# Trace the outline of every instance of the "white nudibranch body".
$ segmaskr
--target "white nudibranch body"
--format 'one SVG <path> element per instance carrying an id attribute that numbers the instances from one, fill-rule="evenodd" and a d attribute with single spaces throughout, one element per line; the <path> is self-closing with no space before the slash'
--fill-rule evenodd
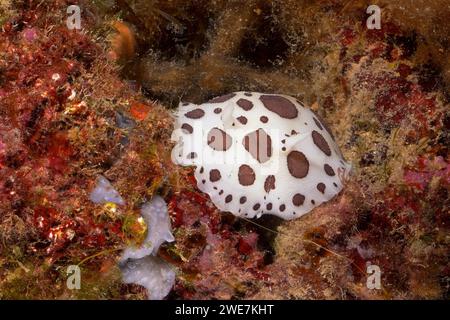
<path id="1" fill-rule="evenodd" d="M 172 159 L 175 163 L 186 166 L 191 165 L 196 166 L 195 175 L 199 189 L 208 194 L 216 206 L 223 211 L 228 211 L 236 215 L 250 218 L 259 217 L 264 214 L 272 214 L 288 220 L 302 216 L 321 204 L 331 199 L 343 189 L 343 177 L 347 175 L 351 167 L 344 159 L 329 129 L 319 116 L 296 99 L 285 95 L 250 92 L 236 92 L 215 98 L 203 104 L 181 103 L 176 113 L 176 121 L 172 139 L 176 144 L 172 151 Z"/>

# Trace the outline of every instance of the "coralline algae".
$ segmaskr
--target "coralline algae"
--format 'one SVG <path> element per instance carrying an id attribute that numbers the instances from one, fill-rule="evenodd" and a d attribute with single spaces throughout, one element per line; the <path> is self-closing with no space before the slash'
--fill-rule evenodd
<path id="1" fill-rule="evenodd" d="M 143 244 L 139 247 L 129 247 L 125 249 L 122 255 L 120 265 L 124 283 L 133 283 L 144 286 L 148 292 L 148 298 L 152 300 L 159 300 L 164 298 L 170 291 L 175 281 L 175 274 L 170 265 L 158 257 L 156 255 L 161 244 L 165 242 L 171 242 L 175 240 L 171 232 L 171 226 L 166 203 L 163 198 L 159 196 L 154 196 L 152 201 L 143 205 L 141 209 L 141 214 L 148 227 L 148 231 L 147 236 Z"/>

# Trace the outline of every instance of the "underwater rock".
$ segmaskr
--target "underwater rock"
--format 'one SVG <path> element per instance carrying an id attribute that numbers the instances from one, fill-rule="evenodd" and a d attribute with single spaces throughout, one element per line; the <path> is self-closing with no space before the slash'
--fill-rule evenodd
<path id="1" fill-rule="evenodd" d="M 89 197 L 92 202 L 101 204 L 105 203 L 110 202 L 120 205 L 124 205 L 125 203 L 123 199 L 120 195 L 106 178 L 100 175 L 97 179 L 97 183 L 95 188 L 91 192 Z"/>
<path id="2" fill-rule="evenodd" d="M 115 117 L 117 127 L 121 128 L 122 129 L 130 129 L 134 128 L 136 124 L 134 120 L 127 117 L 121 113 L 120 112 L 116 112 L 116 119 Z"/>
<path id="3" fill-rule="evenodd" d="M 143 244 L 139 248 L 133 247 L 128 247 L 124 252 L 121 259 L 122 261 L 126 261 L 128 259 L 139 259 L 149 255 L 156 255 L 161 244 L 165 242 L 171 242 L 175 240 L 171 232 L 170 218 L 169 217 L 166 204 L 163 198 L 159 196 L 154 196 L 151 202 L 144 204 L 141 209 L 141 214 L 148 228 L 148 232 Z"/>
<path id="4" fill-rule="evenodd" d="M 167 296 L 175 282 L 175 274 L 170 265 L 158 257 L 152 256 L 147 256 L 140 259 L 128 261 L 120 267 L 122 272 L 123 282 L 128 284 L 132 283 L 144 286 L 147 290 L 148 294 L 148 299 L 153 300 L 160 300 Z"/>
<path id="5" fill-rule="evenodd" d="M 275 94 L 265 94 L 254 92 L 236 92 L 215 98 L 201 105 L 182 103 L 177 111 L 177 121 L 172 138 L 177 143 L 172 152 L 172 159 L 175 163 L 183 165 L 197 165 L 195 175 L 199 189 L 209 195 L 216 206 L 223 211 L 228 211 L 237 216 L 258 217 L 264 214 L 272 214 L 288 220 L 302 216 L 321 204 L 331 199 L 343 189 L 343 179 L 348 173 L 351 167 L 344 159 L 331 132 L 321 118 L 293 97 Z"/>

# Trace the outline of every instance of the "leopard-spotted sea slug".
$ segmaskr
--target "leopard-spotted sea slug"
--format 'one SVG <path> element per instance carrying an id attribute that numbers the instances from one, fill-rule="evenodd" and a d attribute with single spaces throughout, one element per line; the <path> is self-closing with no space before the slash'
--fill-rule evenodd
<path id="1" fill-rule="evenodd" d="M 320 117 L 293 97 L 276 94 L 266 94 L 254 92 L 235 92 L 215 98 L 203 104 L 181 103 L 176 113 L 176 121 L 172 139 L 176 144 L 172 151 L 172 158 L 175 163 L 185 166 L 196 165 L 195 175 L 199 189 L 208 194 L 219 209 L 250 218 L 259 217 L 264 214 L 272 214 L 288 220 L 302 216 L 321 204 L 331 199 L 340 192 L 343 187 L 342 177 L 348 174 L 351 166 L 344 159 L 332 134 Z"/>

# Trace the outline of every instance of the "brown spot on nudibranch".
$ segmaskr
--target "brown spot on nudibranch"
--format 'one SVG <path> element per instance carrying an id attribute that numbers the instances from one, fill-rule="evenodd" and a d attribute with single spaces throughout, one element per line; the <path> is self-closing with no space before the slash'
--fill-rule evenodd
<path id="1" fill-rule="evenodd" d="M 185 131 L 190 134 L 193 132 L 193 127 L 190 125 L 186 123 L 183 123 L 181 127 L 181 129 Z"/>
<path id="2" fill-rule="evenodd" d="M 324 194 L 326 186 L 324 183 L 320 183 L 318 184 L 317 185 L 317 189 L 323 194 Z"/>
<path id="3" fill-rule="evenodd" d="M 273 207 L 272 203 L 268 203 L 266 206 L 267 211 L 268 210 L 272 210 L 272 205 Z"/>
<path id="4" fill-rule="evenodd" d="M 244 147 L 258 162 L 263 163 L 269 160 L 272 155 L 272 142 L 270 136 L 261 128 L 256 131 L 251 132 L 244 137 L 242 143 Z"/>
<path id="5" fill-rule="evenodd" d="M 295 119 L 298 115 L 298 111 L 295 105 L 290 101 L 286 98 L 281 96 L 275 95 L 261 95 L 259 99 L 260 99 L 264 106 L 269 110 L 279 115 L 280 117 L 288 119 Z"/>
<path id="6" fill-rule="evenodd" d="M 317 127 L 321 130 L 323 130 L 323 128 L 320 122 L 314 117 L 313 118 L 313 119 Z"/>
<path id="7" fill-rule="evenodd" d="M 279 209 L 282 213 L 286 208 L 287 207 L 283 204 L 279 206 Z"/>
<path id="8" fill-rule="evenodd" d="M 262 123 L 267 123 L 268 121 L 268 117 L 266 116 L 262 116 L 261 115 L 260 120 Z"/>
<path id="9" fill-rule="evenodd" d="M 215 114 L 218 114 L 222 112 L 222 109 L 220 108 L 215 108 L 214 111 Z"/>
<path id="10" fill-rule="evenodd" d="M 244 186 L 248 186 L 253 184 L 256 178 L 254 170 L 249 166 L 244 164 L 239 167 L 238 176 L 239 183 Z"/>
<path id="11" fill-rule="evenodd" d="M 330 165 L 326 164 L 324 166 L 324 171 L 325 171 L 327 175 L 332 176 L 336 175 L 335 174 L 334 170 L 333 169 Z"/>
<path id="12" fill-rule="evenodd" d="M 216 97 L 208 101 L 210 103 L 221 103 L 226 101 L 232 98 L 236 95 L 235 93 L 232 93 L 228 94 Z"/>
<path id="13" fill-rule="evenodd" d="M 197 158 L 197 154 L 196 152 L 192 152 L 188 154 L 187 159 L 193 159 Z"/>
<path id="14" fill-rule="evenodd" d="M 276 180 L 274 175 L 269 175 L 265 180 L 264 185 L 264 189 L 268 194 L 270 191 L 275 189 L 275 182 Z"/>
<path id="15" fill-rule="evenodd" d="M 209 132 L 207 138 L 207 142 L 210 147 L 216 151 L 225 151 L 229 149 L 231 147 L 232 143 L 232 138 L 224 131 L 218 128 L 212 128 Z"/>
<path id="16" fill-rule="evenodd" d="M 247 200 L 248 199 L 244 196 L 241 197 L 239 202 L 241 203 L 239 204 L 244 204 Z"/>
<path id="17" fill-rule="evenodd" d="M 331 156 L 331 150 L 328 144 L 322 135 L 318 132 L 314 130 L 312 132 L 312 138 L 315 145 L 323 152 L 328 156 Z"/>
<path id="18" fill-rule="evenodd" d="M 247 122 L 248 121 L 246 117 L 242 116 L 239 116 L 237 119 L 239 122 L 245 125 Z"/>
<path id="19" fill-rule="evenodd" d="M 309 168 L 309 162 L 306 157 L 302 152 L 296 151 L 292 151 L 288 154 L 287 159 L 287 163 L 288 169 L 291 175 L 297 178 L 303 178 L 308 174 Z"/>
<path id="20" fill-rule="evenodd" d="M 260 208 L 260 204 L 258 203 L 253 206 L 253 210 L 255 210 L 255 211 L 259 209 Z"/>
<path id="21" fill-rule="evenodd" d="M 197 119 L 202 118 L 205 114 L 204 110 L 203 110 L 199 108 L 195 109 L 186 113 L 185 114 L 186 117 L 192 119 Z"/>
<path id="22" fill-rule="evenodd" d="M 240 107 L 244 110 L 247 111 L 251 110 L 253 107 L 253 103 L 250 101 L 246 99 L 240 99 L 236 102 L 239 107 Z"/>
<path id="23" fill-rule="evenodd" d="M 211 182 L 215 182 L 221 179 L 221 175 L 220 171 L 216 169 L 213 169 L 210 171 L 209 178 Z"/>
<path id="24" fill-rule="evenodd" d="M 327 124 L 323 119 L 322 117 L 317 114 L 316 115 L 316 116 L 322 125 L 329 134 L 333 140 L 335 140 L 334 136 Z"/>
<path id="25" fill-rule="evenodd" d="M 299 206 L 303 204 L 305 199 L 305 196 L 299 193 L 298 193 L 294 195 L 292 199 L 292 203 L 296 206 Z"/>
<path id="26" fill-rule="evenodd" d="M 229 195 L 227 195 L 225 199 L 225 203 L 227 203 L 231 202 L 233 197 L 232 196 L 230 193 Z"/>

